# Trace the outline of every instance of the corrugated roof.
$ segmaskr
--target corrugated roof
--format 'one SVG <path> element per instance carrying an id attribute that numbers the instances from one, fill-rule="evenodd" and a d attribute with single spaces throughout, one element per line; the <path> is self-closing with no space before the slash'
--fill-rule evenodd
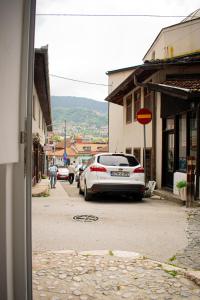
<path id="1" fill-rule="evenodd" d="M 58 150 L 54 151 L 56 152 L 50 151 L 48 151 L 48 155 L 51 156 L 55 156 L 53 155 L 57 156 L 62 157 L 64 153 L 64 149 L 60 149 Z M 68 148 L 67 146 L 66 151 L 68 156 L 71 157 L 69 156 L 74 156 L 78 154 L 71 148 Z"/>
<path id="2" fill-rule="evenodd" d="M 169 86 L 173 86 L 177 87 L 191 90 L 196 91 L 200 91 L 200 79 L 195 80 L 191 80 L 185 79 L 187 80 L 182 79 L 180 80 L 168 80 L 162 83 Z"/>

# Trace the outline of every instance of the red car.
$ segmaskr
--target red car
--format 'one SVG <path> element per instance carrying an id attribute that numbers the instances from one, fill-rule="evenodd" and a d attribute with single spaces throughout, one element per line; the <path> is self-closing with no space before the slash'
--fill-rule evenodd
<path id="1" fill-rule="evenodd" d="M 57 179 L 61 179 L 68 180 L 69 175 L 69 171 L 68 168 L 64 167 L 58 167 L 57 175 Z"/>

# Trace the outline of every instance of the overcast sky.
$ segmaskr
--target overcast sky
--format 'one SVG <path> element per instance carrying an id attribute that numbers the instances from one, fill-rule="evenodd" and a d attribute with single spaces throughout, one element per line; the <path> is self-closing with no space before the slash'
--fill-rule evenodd
<path id="1" fill-rule="evenodd" d="M 136 65 L 142 63 L 142 59 L 145 54 L 160 30 L 164 27 L 180 22 L 182 18 L 161 18 L 139 17 L 74 17 L 36 16 L 36 27 L 35 46 L 40 47 L 48 44 L 49 50 L 49 73 L 57 75 L 80 80 L 107 84 L 107 80 L 106 71 Z M 113 0 L 37 0 L 37 13 L 66 13 L 71 14 L 79 13 L 86 14 L 146 14 L 169 15 L 181 15 L 186 16 L 200 7 L 200 0 Z M 107 95 L 107 87 L 90 85 L 50 77 L 50 81 L 51 95 L 62 95 L 81 96 L 91 98 L 98 100 L 103 100 Z"/>

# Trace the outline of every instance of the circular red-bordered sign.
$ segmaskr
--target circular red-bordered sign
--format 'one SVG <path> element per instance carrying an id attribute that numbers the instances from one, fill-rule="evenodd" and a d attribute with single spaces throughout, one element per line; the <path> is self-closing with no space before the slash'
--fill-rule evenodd
<path id="1" fill-rule="evenodd" d="M 137 113 L 136 116 L 138 122 L 144 125 L 150 123 L 152 119 L 152 113 L 149 109 L 145 108 L 140 109 Z"/>

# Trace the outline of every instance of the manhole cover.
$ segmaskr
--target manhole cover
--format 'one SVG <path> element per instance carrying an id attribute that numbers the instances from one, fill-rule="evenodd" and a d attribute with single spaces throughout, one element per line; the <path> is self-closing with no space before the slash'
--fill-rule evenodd
<path id="1" fill-rule="evenodd" d="M 74 216 L 73 218 L 75 221 L 86 222 L 93 222 L 98 220 L 98 217 L 91 215 L 76 215 L 78 216 Z"/>

